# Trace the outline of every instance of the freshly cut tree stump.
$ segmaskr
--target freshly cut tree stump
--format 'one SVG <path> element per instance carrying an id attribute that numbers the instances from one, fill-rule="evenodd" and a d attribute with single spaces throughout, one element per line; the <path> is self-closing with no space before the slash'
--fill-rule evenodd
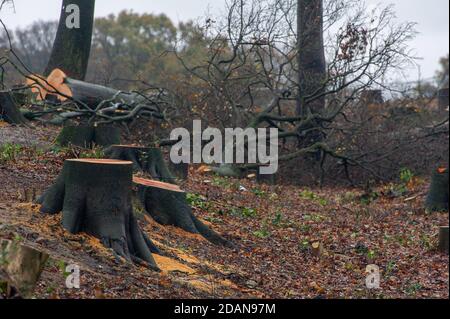
<path id="1" fill-rule="evenodd" d="M 175 184 L 176 179 L 172 174 L 167 166 L 161 151 L 159 148 L 150 148 L 138 146 L 124 145 L 113 145 L 104 151 L 107 158 L 118 160 L 132 161 L 135 171 L 141 172 L 149 174 L 153 179 L 169 183 Z"/>
<path id="2" fill-rule="evenodd" d="M 18 290 L 21 297 L 29 297 L 32 293 L 39 279 L 45 265 L 49 257 L 49 255 L 28 246 L 12 241 L 0 239 L 0 270 L 5 273 L 5 278 L 2 280 L 6 280 L 9 286 Z"/>
<path id="3" fill-rule="evenodd" d="M 10 92 L 0 91 L 0 119 L 4 119 L 7 123 L 12 124 L 18 124 L 16 125 L 26 124 L 26 120 L 15 103 L 12 97 Z"/>
<path id="4" fill-rule="evenodd" d="M 208 227 L 193 215 L 192 209 L 187 202 L 186 193 L 179 188 L 178 186 L 171 184 L 134 177 L 134 182 L 138 187 L 138 195 L 140 200 L 143 205 L 146 212 L 158 223 L 164 225 L 169 225 L 178 227 L 190 233 L 196 234 L 200 234 L 209 241 L 217 245 L 222 245 L 228 247 L 234 247 L 231 243 L 220 235 Z"/>
<path id="5" fill-rule="evenodd" d="M 439 244 L 438 248 L 440 252 L 449 254 L 449 226 L 445 226 L 440 228 L 439 239 Z"/>
<path id="6" fill-rule="evenodd" d="M 120 130 L 113 126 L 101 126 L 97 127 L 80 125 L 81 126 L 65 126 L 57 138 L 56 143 L 61 146 L 66 147 L 70 145 L 73 145 L 85 148 L 92 148 L 94 144 L 103 147 L 107 147 L 113 144 L 120 143 Z"/>
<path id="7" fill-rule="evenodd" d="M 426 202 L 426 207 L 427 211 L 434 212 L 443 212 L 449 210 L 449 173 L 448 169 L 444 168 L 439 168 L 433 173 L 432 180 L 430 190 Z"/>
<path id="8" fill-rule="evenodd" d="M 128 260 L 147 263 L 152 269 L 158 269 L 151 252 L 158 253 L 159 251 L 141 230 L 133 213 L 132 202 L 132 162 L 98 159 L 74 160 L 65 160 L 64 166 L 54 185 L 47 190 L 38 201 L 41 205 L 41 212 L 49 214 L 55 214 L 63 211 L 62 224 L 65 229 L 74 234 L 83 232 L 100 239 L 104 246 L 112 249 L 116 254 Z"/>

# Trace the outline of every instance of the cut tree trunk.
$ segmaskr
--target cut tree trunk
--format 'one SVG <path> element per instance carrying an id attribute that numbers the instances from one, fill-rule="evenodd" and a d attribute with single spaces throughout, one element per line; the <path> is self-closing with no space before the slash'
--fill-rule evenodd
<path id="1" fill-rule="evenodd" d="M 145 97 L 137 93 L 122 92 L 118 90 L 103 86 L 82 81 L 73 79 L 67 76 L 64 72 L 59 69 L 54 69 L 46 79 L 38 75 L 30 76 L 27 80 L 27 84 L 31 87 L 34 93 L 38 93 L 37 98 L 39 100 L 48 99 L 50 95 L 55 97 L 62 102 L 67 100 L 70 98 L 77 102 L 78 101 L 83 103 L 93 108 L 97 107 L 103 101 L 111 100 L 115 97 L 114 101 L 121 102 L 128 105 L 147 104 L 148 102 Z M 116 109 L 110 109 L 109 111 L 113 113 L 117 111 Z"/>
<path id="2" fill-rule="evenodd" d="M 161 149 L 157 148 L 149 148 L 140 146 L 124 145 L 113 145 L 106 150 L 105 149 L 105 154 L 109 159 L 131 161 L 135 170 L 141 172 L 148 174 L 154 179 L 165 182 L 175 184 L 176 179 L 170 171 L 164 159 Z"/>
<path id="3" fill-rule="evenodd" d="M 4 120 L 8 123 L 17 125 L 26 124 L 26 120 L 15 103 L 12 97 L 10 92 L 4 91 L 0 91 L 0 119 Z"/>
<path id="4" fill-rule="evenodd" d="M 57 138 L 56 143 L 62 147 L 66 147 L 72 145 L 85 148 L 91 148 L 95 145 L 103 147 L 107 147 L 113 144 L 120 143 L 120 131 L 117 127 L 111 126 L 97 126 L 99 127 L 79 125 L 81 126 L 65 126 L 62 130 Z"/>
<path id="5" fill-rule="evenodd" d="M 439 239 L 439 244 L 438 248 L 440 252 L 449 254 L 449 226 L 445 226 L 440 228 Z"/>
<path id="6" fill-rule="evenodd" d="M 426 202 L 426 207 L 427 211 L 432 212 L 443 212 L 449 210 L 449 170 L 444 168 L 440 168 L 435 171 L 432 177 L 431 185 L 429 193 Z"/>
<path id="7" fill-rule="evenodd" d="M 214 244 L 229 247 L 233 246 L 230 242 L 204 224 L 193 214 L 192 209 L 188 203 L 186 193 L 177 186 L 170 184 L 135 177 L 134 182 L 138 187 L 138 196 L 146 212 L 158 223 L 162 225 L 169 225 L 178 227 L 190 233 L 199 234 Z"/>
<path id="8" fill-rule="evenodd" d="M 189 176 L 189 164 L 185 163 L 175 164 L 171 162 L 169 162 L 171 172 L 173 172 L 177 179 L 184 181 L 188 180 Z"/>
<path id="9" fill-rule="evenodd" d="M 66 160 L 64 166 L 54 185 L 47 190 L 38 202 L 42 205 L 40 210 L 44 213 L 55 214 L 62 211 L 62 226 L 71 233 L 75 234 L 83 232 L 100 239 L 104 246 L 112 249 L 116 254 L 128 260 L 147 263 L 150 268 L 157 270 L 157 266 L 151 252 L 158 253 L 157 249 L 150 240 L 141 230 L 133 213 L 132 202 L 132 162 L 108 160 L 90 160 Z"/>
<path id="10" fill-rule="evenodd" d="M 21 297 L 29 297 L 32 293 L 39 279 L 45 265 L 48 259 L 49 255 L 28 246 L 13 241 L 5 240 L 0 240 L 0 268 L 6 275 L 5 281 L 6 280 L 10 289 L 13 287 L 18 290 Z"/>

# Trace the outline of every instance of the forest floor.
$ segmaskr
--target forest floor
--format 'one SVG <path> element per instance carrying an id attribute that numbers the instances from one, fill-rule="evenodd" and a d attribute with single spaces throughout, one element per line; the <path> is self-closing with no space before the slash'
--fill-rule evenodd
<path id="1" fill-rule="evenodd" d="M 406 184 L 394 184 L 380 185 L 371 190 L 340 187 L 316 189 L 286 185 L 259 185 L 252 179 L 240 180 L 221 178 L 210 174 L 201 167 L 191 167 L 189 180 L 182 184 L 197 215 L 236 245 L 235 250 L 214 246 L 202 238 L 171 227 L 160 226 L 138 211 L 139 223 L 165 256 L 154 256 L 163 272 L 159 273 L 118 260 L 94 238 L 83 234 L 74 236 L 64 231 L 60 224 L 61 215 L 51 216 L 40 214 L 38 206 L 31 201 L 50 185 L 61 168 L 64 159 L 74 156 L 74 152 L 50 147 L 55 135 L 54 130 L 42 128 L 20 129 L 0 123 L 0 184 L 0 237 L 19 240 L 48 253 L 50 257 L 35 293 L 35 298 L 308 298 L 449 298 L 449 257 L 436 251 L 437 235 L 440 226 L 449 225 L 448 214 L 427 214 L 423 208 L 428 186 L 427 179 L 414 178 Z M 65 267 L 71 263 L 81 266 L 81 289 L 67 289 L 65 285 Z M 366 289 L 367 265 L 378 265 L 381 273 L 381 288 L 377 290 Z M 321 246 L 319 253 L 312 248 L 314 244 Z"/>

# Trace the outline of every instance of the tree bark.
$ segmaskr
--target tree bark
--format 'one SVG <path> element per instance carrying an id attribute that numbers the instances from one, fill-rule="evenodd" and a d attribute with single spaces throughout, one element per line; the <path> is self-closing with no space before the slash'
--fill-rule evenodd
<path id="1" fill-rule="evenodd" d="M 132 161 L 135 172 L 136 171 L 146 173 L 154 179 L 172 184 L 176 184 L 176 179 L 170 171 L 165 161 L 160 148 L 150 148 L 138 146 L 124 145 L 113 145 L 104 152 L 107 158 L 118 160 Z"/>
<path id="2" fill-rule="evenodd" d="M 434 212 L 443 212 L 449 210 L 449 173 L 448 169 L 439 169 L 434 172 L 432 178 L 431 185 L 428 196 L 426 202 L 426 207 L 427 211 Z"/>
<path id="3" fill-rule="evenodd" d="M 62 226 L 71 233 L 75 234 L 83 232 L 100 239 L 104 246 L 112 249 L 116 254 L 130 261 L 144 262 L 152 269 L 158 269 L 151 252 L 158 253 L 158 250 L 150 240 L 141 230 L 133 213 L 132 202 L 132 162 L 105 160 L 67 160 L 54 185 L 48 189 L 38 201 L 41 205 L 41 212 L 50 214 L 63 213 Z"/>
<path id="4" fill-rule="evenodd" d="M 17 289 L 21 297 L 29 297 L 32 293 L 39 279 L 45 265 L 49 257 L 49 255 L 28 246 L 20 244 L 20 243 L 7 240 L 0 240 L 0 270 L 3 270 L 6 275 L 5 279 L 11 287 Z"/>
<path id="5" fill-rule="evenodd" d="M 120 143 L 120 131 L 117 127 L 111 126 L 100 126 L 96 127 L 92 126 L 85 126 L 82 125 L 78 126 L 65 126 L 61 131 L 57 138 L 56 142 L 59 146 L 66 147 L 72 145 L 84 148 L 92 148 L 94 145 L 104 147 L 108 147 L 114 144 Z"/>
<path id="6" fill-rule="evenodd" d="M 305 104 L 304 98 L 308 96 L 320 94 L 323 90 L 321 88 L 326 75 L 326 65 L 324 48 L 323 25 L 323 0 L 298 0 L 297 25 L 298 64 L 299 97 L 297 103 L 297 113 L 305 116 L 308 106 L 313 113 L 321 112 L 325 106 L 325 99 L 321 97 L 308 105 Z"/>
<path id="7" fill-rule="evenodd" d="M 146 212 L 158 223 L 164 225 L 170 225 L 178 227 L 190 233 L 199 234 L 214 244 L 229 247 L 234 247 L 231 243 L 220 235 L 208 227 L 193 215 L 192 209 L 187 202 L 186 193 L 177 186 L 170 184 L 154 181 L 144 179 L 135 177 L 134 182 L 138 187 L 138 196 Z"/>
<path id="8" fill-rule="evenodd" d="M 13 99 L 10 92 L 0 91 L 0 119 L 4 119 L 7 123 L 20 125 L 22 124 L 26 124 L 26 120 L 18 108 Z"/>
<path id="9" fill-rule="evenodd" d="M 54 69 L 58 68 L 62 70 L 72 78 L 83 80 L 85 78 L 90 54 L 94 21 L 95 0 L 63 0 L 59 24 L 51 55 L 45 73 L 47 77 Z M 79 28 L 69 28 L 66 23 L 66 20 L 70 14 L 66 10 L 67 6 L 72 4 L 77 5 L 80 11 L 80 23 Z"/>
<path id="10" fill-rule="evenodd" d="M 439 239 L 439 244 L 438 248 L 440 252 L 449 254 L 449 226 L 445 226 L 440 228 Z"/>

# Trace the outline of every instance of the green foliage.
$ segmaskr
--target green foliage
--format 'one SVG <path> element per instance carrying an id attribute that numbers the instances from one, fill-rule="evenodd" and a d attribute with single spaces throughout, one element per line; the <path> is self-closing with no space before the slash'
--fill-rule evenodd
<path id="1" fill-rule="evenodd" d="M 406 168 L 402 168 L 400 172 L 400 179 L 403 184 L 407 184 L 411 182 L 415 176 L 412 171 Z"/>
<path id="2" fill-rule="evenodd" d="M 11 143 L 7 143 L 5 144 L 0 146 L 0 164 L 5 164 L 9 162 L 16 162 L 17 159 L 23 150 L 22 146 L 15 144 Z"/>
<path id="3" fill-rule="evenodd" d="M 105 157 L 104 151 L 102 147 L 95 146 L 94 148 L 85 150 L 82 150 L 80 154 L 79 153 L 79 158 L 86 159 L 101 159 Z"/>
<path id="4" fill-rule="evenodd" d="M 247 207 L 243 207 L 239 208 L 234 208 L 231 210 L 231 214 L 237 216 L 239 216 L 245 218 L 253 218 L 257 216 L 257 211 L 254 209 Z"/>
<path id="5" fill-rule="evenodd" d="M 206 199 L 200 195 L 196 194 L 188 193 L 186 197 L 187 200 L 189 204 L 193 207 L 195 207 L 201 209 L 208 209 L 210 206 Z"/>
<path id="6" fill-rule="evenodd" d="M 322 206 L 324 206 L 328 205 L 328 201 L 326 199 L 319 196 L 313 192 L 309 190 L 305 190 L 300 193 L 300 197 L 303 199 L 309 200 L 313 201 Z"/>

